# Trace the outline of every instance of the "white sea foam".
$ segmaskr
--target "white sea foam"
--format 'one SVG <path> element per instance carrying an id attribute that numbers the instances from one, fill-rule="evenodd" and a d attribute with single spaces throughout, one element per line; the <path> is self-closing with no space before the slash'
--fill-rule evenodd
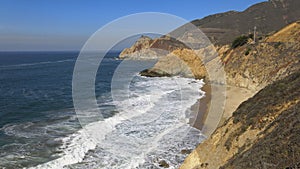
<path id="1" fill-rule="evenodd" d="M 176 77 L 174 78 L 141 78 L 138 82 L 134 83 L 129 92 L 129 99 L 115 101 L 108 104 L 114 104 L 117 106 L 119 113 L 107 119 L 89 124 L 77 132 L 63 139 L 64 145 L 60 148 L 63 152 L 63 156 L 57 159 L 31 168 L 40 169 L 83 168 L 98 168 L 117 169 L 146 168 L 150 166 L 154 166 L 158 167 L 158 161 L 162 159 L 166 161 L 170 164 L 170 168 L 176 168 L 178 164 L 184 159 L 184 155 L 180 153 L 181 148 L 192 149 L 199 141 L 201 134 L 198 130 L 191 128 L 187 123 L 188 119 L 185 113 L 199 98 L 202 94 L 200 88 L 203 83 L 201 80 L 196 80 Z"/>

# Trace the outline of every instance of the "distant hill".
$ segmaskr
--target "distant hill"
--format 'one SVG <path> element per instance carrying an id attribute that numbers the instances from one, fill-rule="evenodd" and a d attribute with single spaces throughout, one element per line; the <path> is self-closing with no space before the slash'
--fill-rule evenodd
<path id="1" fill-rule="evenodd" d="M 242 12 L 232 11 L 208 16 L 202 19 L 198 19 L 191 22 L 201 29 L 210 39 L 214 44 L 218 44 L 222 45 L 227 44 L 232 42 L 234 38 L 242 34 L 247 34 L 254 29 L 254 26 L 256 26 L 259 35 L 265 35 L 272 32 L 280 29 L 286 25 L 296 21 L 300 19 L 300 9 L 299 11 L 300 1 L 298 0 L 270 0 L 265 2 L 259 3 L 252 6 Z"/>

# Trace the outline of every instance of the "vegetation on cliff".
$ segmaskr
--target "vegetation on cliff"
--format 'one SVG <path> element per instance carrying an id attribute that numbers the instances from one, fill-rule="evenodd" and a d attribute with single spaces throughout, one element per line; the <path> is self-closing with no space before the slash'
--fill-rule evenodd
<path id="1" fill-rule="evenodd" d="M 206 56 L 208 51 L 194 51 L 187 49 L 181 49 L 175 50 L 170 54 L 165 57 L 160 58 L 158 62 L 153 67 L 140 73 L 145 76 L 173 76 L 178 75 L 187 77 L 206 78 L 207 76 L 206 68 L 210 66 L 214 67 L 215 63 L 221 61 L 225 69 L 227 81 L 227 84 L 234 86 L 246 88 L 253 90 L 259 90 L 269 84 L 286 76 L 300 68 L 300 24 L 297 22 L 287 26 L 283 29 L 272 35 L 255 43 L 245 43 L 250 39 L 249 36 L 242 36 L 234 42 L 236 48 L 232 48 L 228 45 L 225 45 L 217 49 L 219 54 L 219 58 L 214 58 L 203 63 L 200 58 L 195 54 Z M 218 68 L 214 68 L 217 73 Z"/>
<path id="2" fill-rule="evenodd" d="M 210 169 L 225 168 L 239 169 L 246 168 L 284 168 L 296 166 L 300 160 L 300 90 L 299 86 L 300 82 L 300 72 L 298 71 L 285 78 L 270 85 L 260 91 L 256 95 L 240 105 L 238 109 L 234 112 L 232 117 L 227 120 L 224 124 L 219 127 L 209 139 L 199 145 L 186 160 L 180 169 L 196 169 L 205 168 Z"/>
<path id="3" fill-rule="evenodd" d="M 201 29 L 209 38 L 213 43 L 219 45 L 223 45 L 230 44 L 234 39 L 234 38 L 243 34 L 248 34 L 249 31 L 253 31 L 254 26 L 256 26 L 259 35 L 265 35 L 278 30 L 289 24 L 299 20 L 300 16 L 300 9 L 299 11 L 300 1 L 298 0 L 270 0 L 260 3 L 256 4 L 241 12 L 235 11 L 231 11 L 208 16 L 204 18 L 192 21 L 192 23 Z"/>
<path id="4" fill-rule="evenodd" d="M 233 124 L 241 123 L 243 127 L 239 129 L 241 130 L 231 131 L 232 138 L 229 135 L 225 145 L 229 150 L 232 146 L 233 140 L 237 140 L 248 130 L 256 130 L 261 131 L 256 135 L 258 139 L 251 144 L 251 141 L 245 143 L 244 146 L 239 147 L 238 153 L 231 158 L 223 168 L 225 169 L 230 168 L 234 169 L 251 168 L 282 168 L 295 167 L 300 161 L 300 90 L 299 86 L 300 82 L 300 72 L 297 72 L 273 84 L 268 86 L 261 91 L 254 97 L 250 99 L 239 107 L 233 114 Z M 251 146 L 251 148 L 247 148 L 247 146 Z"/>
<path id="5" fill-rule="evenodd" d="M 202 143 L 191 153 L 180 169 L 201 169 L 199 168 L 213 169 L 222 168 L 220 169 L 265 168 L 299 168 L 300 156 L 300 90 L 299 86 L 300 82 L 300 67 L 299 63 L 300 57 L 300 24 L 297 22 L 287 26 L 265 39 L 255 44 L 249 44 L 232 49 L 229 46 L 220 48 L 221 59 L 225 65 L 225 70 L 227 74 L 227 82 L 232 85 L 257 89 L 262 89 L 253 97 L 241 104 L 231 117 L 220 126 L 209 139 Z M 248 56 L 242 54 L 250 49 Z"/>
<path id="6" fill-rule="evenodd" d="M 238 48 L 236 47 L 242 46 L 248 42 L 249 37 L 244 35 L 237 37 L 232 43 L 231 47 L 234 48 Z"/>

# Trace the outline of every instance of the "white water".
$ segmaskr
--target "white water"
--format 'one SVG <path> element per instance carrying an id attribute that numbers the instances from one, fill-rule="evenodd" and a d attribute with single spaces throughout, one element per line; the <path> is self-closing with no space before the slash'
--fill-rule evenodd
<path id="1" fill-rule="evenodd" d="M 203 85 L 203 81 L 184 78 L 176 78 L 143 78 L 132 85 L 130 89 L 129 99 L 123 100 L 119 100 L 112 103 L 117 106 L 119 113 L 112 117 L 107 119 L 89 124 L 82 129 L 68 137 L 62 139 L 64 145 L 60 148 L 63 152 L 63 156 L 57 159 L 31 168 L 40 169 L 82 168 L 128 169 L 137 168 L 159 168 L 159 160 L 165 160 L 170 166 L 170 168 L 177 168 L 186 155 L 179 153 L 184 149 L 193 149 L 202 138 L 201 133 L 187 124 L 188 120 L 186 113 L 189 109 L 203 94 L 199 88 Z"/>

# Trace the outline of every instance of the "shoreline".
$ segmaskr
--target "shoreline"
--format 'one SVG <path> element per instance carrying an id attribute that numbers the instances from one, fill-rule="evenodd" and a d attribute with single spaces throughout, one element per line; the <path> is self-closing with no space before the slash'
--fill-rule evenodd
<path id="1" fill-rule="evenodd" d="M 205 83 L 201 89 L 205 93 L 203 97 L 197 100 L 197 101 L 190 109 L 192 112 L 191 116 L 192 116 L 189 121 L 189 123 L 191 126 L 200 130 L 202 130 L 203 127 L 208 114 L 209 109 L 211 101 L 211 85 L 206 83 Z"/>
<path id="2" fill-rule="evenodd" d="M 252 90 L 244 88 L 228 85 L 226 87 L 226 100 L 223 112 L 222 117 L 218 123 L 220 125 L 226 120 L 230 117 L 232 116 L 232 114 L 238 107 L 241 103 L 247 100 L 257 93 L 257 91 Z M 206 94 L 201 98 L 197 100 L 197 102 L 189 109 L 192 111 L 191 116 L 189 123 L 192 127 L 202 130 L 206 122 L 211 102 L 212 95 L 211 94 L 211 84 L 207 83 L 205 83 L 203 87 L 200 89 Z"/>

